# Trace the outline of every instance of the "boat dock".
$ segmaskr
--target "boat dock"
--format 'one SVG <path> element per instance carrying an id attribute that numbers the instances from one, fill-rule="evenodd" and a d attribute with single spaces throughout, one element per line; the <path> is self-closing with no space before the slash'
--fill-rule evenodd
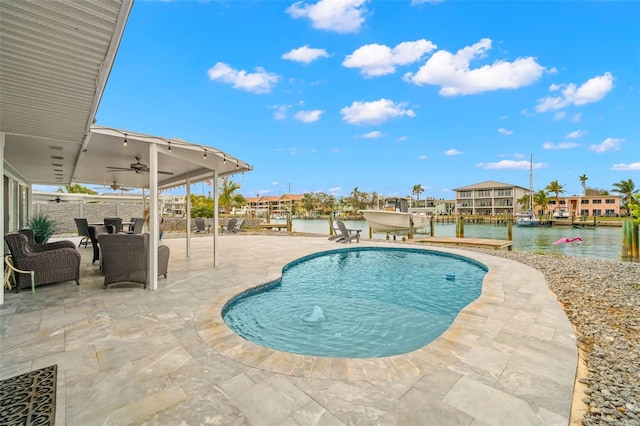
<path id="1" fill-rule="evenodd" d="M 497 250 L 505 248 L 510 252 L 512 249 L 513 241 L 509 240 L 488 239 L 476 238 L 441 237 L 424 237 L 426 238 L 413 239 L 412 242 L 458 246 L 459 247 L 467 247 L 490 248 Z"/>

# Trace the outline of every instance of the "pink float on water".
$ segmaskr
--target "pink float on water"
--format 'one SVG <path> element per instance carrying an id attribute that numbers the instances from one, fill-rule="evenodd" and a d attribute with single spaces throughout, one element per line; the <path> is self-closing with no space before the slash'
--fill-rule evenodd
<path id="1" fill-rule="evenodd" d="M 552 243 L 553 244 L 560 244 L 565 243 L 578 242 L 579 245 L 582 241 L 582 238 L 578 237 L 574 237 L 576 238 L 561 238 L 558 240 Z"/>

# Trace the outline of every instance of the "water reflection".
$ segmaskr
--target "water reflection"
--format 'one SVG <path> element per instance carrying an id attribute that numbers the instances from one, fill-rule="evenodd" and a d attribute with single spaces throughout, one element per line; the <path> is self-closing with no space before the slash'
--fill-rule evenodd
<path id="1" fill-rule="evenodd" d="M 614 227 L 605 227 L 577 229 L 564 226 L 534 228 L 514 227 L 512 228 L 513 238 L 513 250 L 546 253 L 564 254 L 572 256 L 594 258 L 617 260 L 621 259 L 622 228 Z M 507 239 L 507 226 L 465 223 L 465 238 L 475 238 Z M 299 232 L 329 235 L 329 225 L 327 220 L 307 220 L 293 219 L 293 231 Z M 437 223 L 434 228 L 434 235 L 444 237 L 455 237 L 455 224 L 447 224 Z M 368 236 L 368 227 L 365 221 L 344 221 L 348 228 L 362 230 L 362 234 L 366 239 Z M 582 245 L 572 244 L 564 244 L 554 245 L 553 242 L 561 238 L 574 238 L 579 237 L 583 239 Z M 386 234 L 373 234 L 374 239 L 385 239 Z M 419 233 L 416 238 L 420 237 Z"/>

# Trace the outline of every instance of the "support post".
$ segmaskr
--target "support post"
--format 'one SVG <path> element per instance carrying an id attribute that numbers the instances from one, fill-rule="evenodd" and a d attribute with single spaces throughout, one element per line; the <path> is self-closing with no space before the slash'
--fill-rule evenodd
<path id="1" fill-rule="evenodd" d="M 190 193 L 190 188 L 191 182 L 189 177 L 187 177 L 186 182 L 186 196 L 185 205 L 186 207 L 185 212 L 186 216 L 185 220 L 186 224 L 186 257 L 190 257 L 191 237 L 191 224 L 190 220 L 191 216 Z"/>
<path id="2" fill-rule="evenodd" d="M 149 144 L 149 155 L 150 159 L 149 174 L 150 201 L 149 212 L 149 224 L 150 228 L 149 247 L 148 284 L 149 290 L 157 290 L 158 286 L 158 257 L 159 235 L 158 204 L 158 152 L 156 143 Z"/>

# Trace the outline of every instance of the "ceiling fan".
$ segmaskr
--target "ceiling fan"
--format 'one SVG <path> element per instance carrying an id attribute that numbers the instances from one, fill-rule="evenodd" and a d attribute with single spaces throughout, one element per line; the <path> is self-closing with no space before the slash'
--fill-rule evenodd
<path id="1" fill-rule="evenodd" d="M 106 168 L 111 171 L 133 171 L 137 174 L 141 174 L 141 173 L 150 171 L 149 167 L 145 164 L 141 163 L 141 157 L 137 156 L 134 158 L 138 161 L 136 163 L 132 163 L 128 168 L 108 166 Z M 159 174 L 172 175 L 174 174 L 172 172 L 162 171 L 158 171 Z"/>
<path id="2" fill-rule="evenodd" d="M 133 190 L 130 188 L 126 188 L 118 184 L 117 181 L 114 180 L 112 184 L 108 186 L 113 190 L 115 191 L 119 190 L 124 191 L 128 191 Z"/>

